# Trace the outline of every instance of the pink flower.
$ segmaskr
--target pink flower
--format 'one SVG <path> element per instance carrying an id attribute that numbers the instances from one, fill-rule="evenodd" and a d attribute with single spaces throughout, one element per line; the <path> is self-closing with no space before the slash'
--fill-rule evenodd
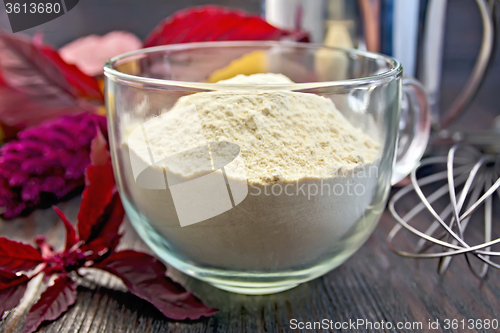
<path id="1" fill-rule="evenodd" d="M 92 35 L 80 38 L 66 45 L 59 50 L 60 56 L 68 63 L 76 65 L 81 71 L 90 76 L 95 76 L 102 75 L 105 62 L 109 59 L 123 53 L 132 51 L 142 48 L 142 41 L 136 36 L 130 33 L 122 31 L 114 31 L 102 36 Z"/>

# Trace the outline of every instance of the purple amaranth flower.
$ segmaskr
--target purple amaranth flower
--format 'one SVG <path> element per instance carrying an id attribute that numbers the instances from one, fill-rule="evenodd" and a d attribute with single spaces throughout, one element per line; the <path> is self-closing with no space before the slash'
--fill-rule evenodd
<path id="1" fill-rule="evenodd" d="M 58 117 L 17 133 L 17 139 L 6 144 L 0 148 L 0 204 L 3 219 L 11 219 L 21 215 L 27 215 L 36 208 L 47 207 L 63 199 L 68 198 L 82 190 L 84 185 L 84 172 L 89 162 L 90 144 L 96 133 L 96 125 L 106 134 L 106 117 L 88 113 Z"/>

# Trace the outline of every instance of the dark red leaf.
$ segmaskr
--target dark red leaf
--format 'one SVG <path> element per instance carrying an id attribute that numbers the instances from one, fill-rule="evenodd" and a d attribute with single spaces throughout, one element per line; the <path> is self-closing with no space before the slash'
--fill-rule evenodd
<path id="1" fill-rule="evenodd" d="M 104 213 L 104 211 L 111 201 L 115 191 L 115 185 L 113 172 L 108 150 L 106 148 L 105 140 L 102 134 L 98 131 L 91 144 L 91 163 L 87 168 L 85 174 L 85 180 L 86 186 L 82 196 L 82 200 L 78 217 L 78 230 L 80 239 L 85 241 L 89 240 L 92 236 L 94 229 L 99 229 L 100 216 Z"/>
<path id="2" fill-rule="evenodd" d="M 0 71 L 4 84 L 0 84 L 0 120 L 10 126 L 24 125 L 28 123 L 34 124 L 58 114 L 93 110 L 94 106 L 89 101 L 103 102 L 103 96 L 96 79 L 81 72 L 76 66 L 68 64 L 62 60 L 57 51 L 48 46 L 21 36 L 3 33 L 0 32 Z"/>
<path id="3" fill-rule="evenodd" d="M 14 272 L 25 270 L 31 270 L 44 261 L 39 251 L 30 245 L 14 241 L 1 237 L 0 240 L 0 269 L 2 269 Z"/>
<path id="4" fill-rule="evenodd" d="M 70 221 L 67 218 L 64 213 L 57 208 L 57 207 L 53 206 L 53 208 L 63 222 L 65 227 L 66 235 L 66 240 L 65 251 L 66 251 L 72 248 L 79 240 L 77 234 L 76 236 L 76 231 L 74 227 Z"/>
<path id="5" fill-rule="evenodd" d="M 67 104 L 52 99 L 46 99 L 42 100 L 37 97 L 29 96 L 8 86 L 0 87 L 0 116 L 0 120 L 7 125 L 11 127 L 16 127 L 18 131 L 23 128 L 36 125 L 46 120 L 54 118 L 57 116 L 67 114 L 75 114 L 84 112 L 95 113 L 95 108 L 90 105 L 74 105 L 69 99 Z"/>
<path id="6" fill-rule="evenodd" d="M 69 85 L 70 89 L 69 90 L 74 97 L 80 97 L 103 102 L 104 98 L 98 82 L 95 78 L 88 76 L 80 71 L 75 65 L 67 64 L 60 56 L 56 50 L 44 45 L 45 46 L 39 46 L 44 56 L 54 64 L 55 70 L 63 70 L 62 73 L 64 77 L 65 81 L 61 80 L 59 83 Z"/>
<path id="7" fill-rule="evenodd" d="M 56 279 L 53 285 L 47 288 L 47 290 L 42 293 L 39 300 L 33 306 L 30 310 L 27 316 L 25 326 L 23 332 L 28 333 L 35 332 L 42 322 L 55 320 L 62 314 L 67 311 L 68 308 L 75 303 L 77 294 L 76 285 L 68 276 L 63 276 Z"/>
<path id="8" fill-rule="evenodd" d="M 166 271 L 166 267 L 157 259 L 147 254 L 138 252 L 131 250 L 126 250 L 115 253 L 94 267 L 104 270 L 120 278 L 125 284 L 131 293 L 151 303 L 167 317 L 176 320 L 193 319 L 198 319 L 203 316 L 207 317 L 212 315 L 218 311 L 205 305 L 201 301 L 192 294 L 184 289 L 181 285 L 175 282 L 165 275 Z"/>
<path id="9" fill-rule="evenodd" d="M 22 283 L 26 280 L 30 280 L 29 279 L 26 275 L 20 273 L 19 275 L 16 273 L 9 271 L 0 269 L 0 290 L 7 289 Z"/>
<path id="10" fill-rule="evenodd" d="M 111 58 L 123 53 L 139 49 L 142 47 L 142 42 L 138 37 L 130 33 L 122 31 L 114 31 L 102 36 L 92 35 L 83 37 L 73 41 L 60 49 L 59 53 L 64 60 L 68 63 L 74 64 L 85 73 L 90 76 L 103 75 L 103 67 L 106 61 Z"/>
<path id="11" fill-rule="evenodd" d="M 6 86 L 7 84 L 4 79 L 2 74 L 0 70 L 0 87 Z"/>
<path id="12" fill-rule="evenodd" d="M 249 15 L 244 12 L 216 6 L 201 6 L 179 11 L 162 22 L 154 29 L 144 43 L 144 47 L 149 47 L 169 44 L 208 41 L 249 40 L 277 40 L 287 37 L 297 41 L 308 41 L 308 36 L 306 32 L 289 31 L 276 28 L 268 23 L 260 17 L 255 15 Z"/>
<path id="13" fill-rule="evenodd" d="M 27 285 L 30 280 L 27 276 L 23 274 L 19 275 L 5 270 L 0 270 L 0 319 L 4 312 L 13 308 L 18 305 L 26 290 Z"/>
<path id="14" fill-rule="evenodd" d="M 0 58 L 2 61 L 0 64 L 4 80 L 11 87 L 28 95 L 49 97 L 62 97 L 54 95 L 60 95 L 76 99 L 81 97 L 94 100 L 103 101 L 103 96 L 96 79 L 84 74 L 74 65 L 67 64 L 59 55 L 57 51 L 49 46 L 40 43 L 36 43 L 22 36 L 4 33 L 0 33 Z"/>
<path id="15" fill-rule="evenodd" d="M 119 229 L 125 214 L 119 195 L 115 192 L 112 199 L 109 204 L 105 209 L 94 229 L 91 236 L 82 247 L 83 252 L 89 250 L 94 251 L 94 255 L 88 258 L 97 262 L 98 262 L 104 259 L 103 254 L 108 254 L 114 250 L 118 244 L 121 237 L 119 233 Z"/>
<path id="16" fill-rule="evenodd" d="M 16 285 L 10 288 L 0 290 L 0 318 L 3 316 L 4 312 L 10 310 L 18 305 L 25 293 L 27 288 L 28 281 L 27 279 L 24 283 Z"/>
<path id="17" fill-rule="evenodd" d="M 90 239 L 94 230 L 100 222 L 100 217 L 104 212 L 105 208 L 109 205 L 115 192 L 115 186 L 112 166 L 110 164 L 98 166 L 89 165 L 86 170 L 86 186 L 82 196 L 82 200 L 78 217 L 78 230 L 80 239 L 84 241 Z"/>

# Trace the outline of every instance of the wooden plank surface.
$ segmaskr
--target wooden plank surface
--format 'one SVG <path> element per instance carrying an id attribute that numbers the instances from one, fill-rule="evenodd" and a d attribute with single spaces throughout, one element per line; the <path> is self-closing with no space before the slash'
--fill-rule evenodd
<path id="1" fill-rule="evenodd" d="M 388 250 L 385 244 L 385 238 L 394 224 L 392 217 L 386 211 L 379 225 L 363 247 L 343 265 L 322 277 L 301 285 L 289 291 L 267 296 L 245 296 L 225 292 L 169 269 L 172 275 L 195 293 L 208 304 L 222 310 L 212 318 L 189 322 L 174 322 L 166 319 L 149 304 L 126 292 L 121 284 L 107 275 L 91 277 L 99 282 L 85 281 L 79 289 L 77 302 L 67 313 L 53 323 L 42 327 L 39 332 L 283 332 L 290 331 L 290 320 L 312 322 L 326 319 L 338 322 L 346 322 L 362 319 L 374 322 L 408 323 L 421 322 L 426 328 L 429 321 L 451 319 L 500 319 L 500 283 L 498 270 L 491 270 L 487 278 L 482 281 L 473 276 L 462 257 L 454 259 L 449 271 L 440 277 L 436 272 L 436 260 L 418 261 L 399 257 Z M 0 222 L 0 234 L 19 239 L 27 240 L 42 232 L 48 232 L 50 238 L 61 244 L 63 240 L 62 224 L 56 221 L 56 216 L 49 210 L 36 212 L 31 218 L 9 222 Z M 21 332 L 28 301 L 23 301 L 21 307 L 6 315 L 0 326 L 0 332 Z M 144 246 L 127 222 L 126 229 L 125 247 L 143 248 Z M 71 216 L 75 218 L 79 199 L 60 205 Z M 397 244 L 404 247 L 408 238 L 400 237 Z M 413 206 L 416 202 L 410 200 L 404 203 L 408 207 Z M 30 296 L 37 298 L 36 285 Z M 392 329 L 387 332 L 412 331 Z M 483 332 L 490 332 L 493 330 L 477 330 Z M 450 332 L 441 328 L 437 331 Z"/>
<path id="2" fill-rule="evenodd" d="M 376 230 L 362 248 L 343 265 L 324 276 L 282 293 L 266 296 L 244 296 L 224 292 L 170 269 L 170 273 L 210 305 L 222 309 L 215 317 L 192 322 L 174 322 L 166 319 L 149 304 L 126 292 L 120 283 L 106 275 L 93 277 L 93 281 L 82 281 L 76 304 L 63 316 L 51 324 L 42 326 L 41 332 L 289 332 L 291 319 L 305 322 L 326 319 L 342 322 L 361 319 L 377 322 L 422 322 L 425 329 L 429 321 L 449 319 L 500 319 L 500 285 L 499 272 L 492 269 L 485 280 L 479 280 L 470 273 L 463 258 L 454 259 L 449 270 L 441 277 L 436 272 L 436 260 L 418 261 L 397 257 L 386 248 L 385 239 L 395 222 L 386 211 Z M 442 106 L 448 106 L 460 90 L 473 64 L 480 33 L 480 25 L 473 0 L 456 0 L 449 3 L 446 45 L 444 55 Z M 91 13 L 104 10 L 109 17 L 109 7 L 101 7 L 101 0 L 88 0 L 79 4 L 80 8 L 64 31 L 50 22 L 44 26 L 46 38 L 59 45 L 85 33 L 102 33 L 115 29 L 134 29 L 142 37 L 162 18 L 181 6 L 177 4 L 158 12 L 159 6 L 167 6 L 165 1 L 151 1 L 141 9 L 140 15 L 133 11 L 134 19 L 129 18 L 126 10 L 119 13 L 122 21 L 103 19 L 103 14 L 94 17 Z M 500 52 L 498 52 L 489 76 L 472 107 L 473 112 L 469 112 L 460 123 L 468 128 L 485 128 L 499 114 L 500 96 L 497 92 L 500 78 Z M 29 240 L 37 234 L 47 233 L 51 240 L 60 245 L 63 241 L 63 228 L 52 211 L 46 210 L 37 212 L 29 218 L 10 222 L 0 222 L 0 235 L 21 240 Z M 0 325 L 0 333 L 20 332 L 30 301 L 38 296 L 36 285 L 27 299 L 16 309 L 5 315 Z M 59 206 L 75 220 L 79 200 L 75 199 Z M 127 224 L 126 245 L 141 248 L 144 246 Z M 239 7 L 255 11 L 259 11 L 259 1 L 239 1 Z M 498 238 L 500 226 L 498 222 L 499 207 L 495 207 L 496 222 L 494 229 Z M 145 17 L 149 17 L 155 12 L 155 20 L 146 20 L 151 27 L 144 27 Z M 186 1 L 185 6 L 206 1 Z M 78 12 L 83 17 L 93 17 L 88 20 L 77 19 Z M 409 208 L 417 202 L 409 200 L 405 203 Z M 432 332 L 451 332 L 442 328 Z M 494 330 L 479 329 L 480 333 Z M 400 245 L 406 241 L 402 238 L 398 240 Z M 236 1 L 225 1 L 224 4 L 232 4 Z M 129 8 L 133 4 L 129 1 L 125 3 Z M 395 329 L 391 331 L 412 331 Z"/>

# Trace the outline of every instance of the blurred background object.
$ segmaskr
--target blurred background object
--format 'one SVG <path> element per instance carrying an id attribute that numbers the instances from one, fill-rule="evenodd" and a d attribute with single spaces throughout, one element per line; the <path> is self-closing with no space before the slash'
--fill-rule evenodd
<path id="1" fill-rule="evenodd" d="M 446 110 L 461 91 L 473 67 L 481 45 L 482 31 L 481 15 L 474 0 L 407 0 L 403 1 L 385 0 L 329 0 L 285 1 L 290 11 L 293 4 L 301 2 L 306 3 L 298 14 L 287 15 L 285 20 L 283 11 L 278 10 L 281 0 L 222 0 L 218 1 L 188 0 L 182 2 L 155 0 L 109 0 L 105 2 L 97 0 L 86 0 L 80 2 L 76 7 L 66 14 L 54 20 L 23 32 L 32 35 L 38 31 L 43 33 L 44 41 L 57 47 L 61 47 L 77 38 L 91 34 L 103 35 L 114 30 L 121 30 L 133 33 L 142 39 L 163 19 L 178 10 L 192 6 L 208 4 L 215 4 L 244 10 L 252 13 L 265 15 L 271 23 L 296 26 L 298 18 L 303 17 L 303 28 L 308 29 L 307 25 L 315 23 L 322 25 L 324 29 L 312 28 L 313 42 L 341 45 L 345 47 L 357 47 L 377 50 L 377 45 L 381 53 L 392 54 L 403 62 L 407 74 L 414 74 L 426 85 L 436 109 Z M 487 124 L 492 124 L 497 115 L 500 98 L 496 91 L 500 83 L 500 61 L 497 53 L 476 99 L 472 102 L 471 107 L 474 111 L 466 113 L 452 128 L 463 128 L 465 123 L 469 129 L 482 129 Z M 411 47 L 421 35 L 425 27 L 416 23 L 423 22 L 422 16 L 431 13 L 426 19 L 435 38 L 422 45 L 423 54 L 412 52 Z M 9 25 L 3 2 L 0 5 L 0 25 L 3 30 L 10 31 Z M 391 15 L 391 11 L 395 20 L 381 21 L 379 28 L 374 18 L 379 12 L 381 16 Z M 405 38 L 394 38 L 400 42 L 393 43 L 383 36 L 388 36 L 391 29 L 395 33 L 401 33 Z M 318 16 L 320 6 L 324 17 L 316 22 L 311 21 L 308 8 Z M 356 23 L 363 15 L 368 17 L 364 19 L 371 28 L 363 27 Z M 423 60 L 430 69 L 424 74 L 417 64 Z M 440 57 L 429 58 L 424 51 L 428 49 Z M 366 30 L 370 36 L 369 41 L 364 41 L 360 36 L 366 35 Z M 440 44 L 443 52 L 436 52 Z"/>
<path id="2" fill-rule="evenodd" d="M 311 42 L 323 44 L 325 31 L 325 11 L 328 0 L 311 0 L 307 1 L 301 0 L 267 0 L 263 2 L 264 4 L 264 11 L 266 20 L 273 25 L 283 28 L 300 30 L 301 28 L 311 33 Z"/>
<path id="3" fill-rule="evenodd" d="M 493 50 L 495 35 L 494 19 L 496 0 L 469 0 L 480 14 L 482 31 L 476 38 L 482 41 L 478 51 L 475 64 L 461 92 L 449 107 L 443 108 L 439 105 L 443 54 L 443 48 L 448 0 L 408 0 L 404 1 L 386 0 L 359 0 L 355 1 L 339 0 L 266 0 L 264 11 L 267 20 L 278 27 L 300 29 L 310 32 L 313 42 L 338 47 L 353 47 L 370 51 L 383 53 L 394 57 L 402 63 L 405 75 L 419 79 L 427 91 L 432 110 L 435 128 L 446 128 L 462 115 L 475 96 L 486 74 Z M 468 21 L 463 24 L 469 25 Z"/>

